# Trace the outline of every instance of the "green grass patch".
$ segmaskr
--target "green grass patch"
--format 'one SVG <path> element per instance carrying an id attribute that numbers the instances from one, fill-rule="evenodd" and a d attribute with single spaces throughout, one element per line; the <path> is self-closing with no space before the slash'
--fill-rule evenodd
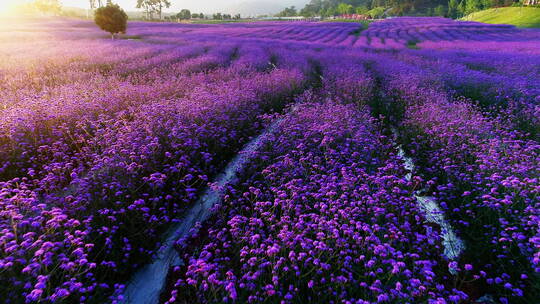
<path id="1" fill-rule="evenodd" d="M 341 22 L 354 23 L 358 23 L 362 24 L 364 28 L 368 28 L 370 24 L 374 22 L 374 20 L 362 20 L 344 19 L 325 19 L 321 21 L 324 22 Z"/>
<path id="2" fill-rule="evenodd" d="M 417 40 L 408 40 L 406 46 L 408 46 L 406 47 L 410 49 L 414 49 L 416 50 L 421 48 L 417 45 L 420 42 Z"/>
<path id="3" fill-rule="evenodd" d="M 357 37 L 359 37 L 364 29 L 366 28 L 362 27 L 359 27 L 361 28 L 356 29 L 349 33 L 351 34 L 348 35 L 353 35 Z"/>
<path id="4" fill-rule="evenodd" d="M 122 35 L 118 36 L 119 39 L 130 40 L 142 40 L 143 38 L 142 36 L 138 35 Z"/>
<path id="5" fill-rule="evenodd" d="M 343 22 L 354 23 L 358 23 L 362 26 L 350 32 L 349 35 L 353 35 L 357 37 L 359 37 L 364 30 L 366 30 L 373 21 L 374 20 L 360 20 L 342 19 L 330 19 L 326 20 L 323 20 L 323 22 Z"/>
<path id="6" fill-rule="evenodd" d="M 524 28 L 540 28 L 540 8 L 534 7 L 505 7 L 503 8 L 495 8 L 473 13 L 463 18 L 462 20 L 484 22 L 482 23 L 499 24 L 509 24 Z"/>

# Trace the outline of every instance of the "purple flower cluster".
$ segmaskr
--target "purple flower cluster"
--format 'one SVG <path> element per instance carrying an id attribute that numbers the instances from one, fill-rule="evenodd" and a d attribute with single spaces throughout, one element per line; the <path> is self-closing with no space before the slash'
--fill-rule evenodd
<path id="1" fill-rule="evenodd" d="M 538 296 L 539 292 L 536 282 L 539 271 L 539 240 L 540 204 L 538 200 L 540 168 L 540 146 L 537 141 L 523 139 L 522 133 L 505 128 L 500 116 L 495 117 L 484 112 L 470 100 L 461 98 L 456 99 L 444 91 L 445 85 L 439 74 L 428 70 L 396 61 L 392 64 L 380 64 L 378 68 L 384 87 L 386 101 L 398 124 L 401 142 L 417 162 L 419 171 L 429 179 L 427 183 L 456 228 L 467 243 L 468 248 L 461 260 L 473 266 L 474 271 L 466 270 L 465 284 L 488 293 L 498 294 L 500 302 L 517 301 L 529 302 Z"/>
<path id="2" fill-rule="evenodd" d="M 94 61 L 90 58 L 74 59 L 73 64 L 64 58 L 53 56 L 51 60 L 44 59 L 43 69 L 37 72 L 33 66 L 8 70 L 7 77 L 11 82 L 2 87 L 6 102 L 2 111 L 0 162 L 0 278 L 3 283 L 0 296 L 8 302 L 104 301 L 111 291 L 124 288 L 119 283 L 134 269 L 149 259 L 157 245 L 160 232 L 177 217 L 188 204 L 193 202 L 210 177 L 216 174 L 243 144 L 263 127 L 257 116 L 283 108 L 305 85 L 306 77 L 300 70 L 289 66 L 285 69 L 278 64 L 267 70 L 258 71 L 265 59 L 254 55 L 237 61 L 237 54 L 243 50 L 237 44 L 213 43 L 186 46 L 150 44 L 130 46 L 121 41 L 115 48 L 135 48 L 137 54 L 124 57 L 105 53 Z M 71 56 L 84 56 L 86 50 L 73 50 Z M 269 53 L 265 45 L 259 45 L 261 53 Z M 103 42 L 102 49 L 111 42 Z"/>
<path id="3" fill-rule="evenodd" d="M 534 61 L 534 56 L 522 56 L 518 55 L 513 59 L 522 68 L 518 71 L 511 68 L 500 68 L 497 64 L 493 64 L 480 60 L 474 64 L 471 59 L 463 60 L 461 55 L 451 54 L 447 52 L 439 53 L 422 52 L 421 55 L 403 52 L 399 57 L 400 60 L 417 65 L 427 72 L 432 73 L 434 77 L 439 77 L 445 85 L 445 90 L 451 92 L 456 96 L 462 96 L 476 101 L 485 109 L 499 115 L 499 119 L 510 129 L 518 129 L 525 135 L 534 139 L 540 139 L 540 82 L 535 81 L 540 72 L 537 64 L 524 63 L 525 59 Z M 496 61 L 507 57 L 500 58 L 490 56 L 490 61 Z"/>
<path id="4" fill-rule="evenodd" d="M 330 101 L 319 104 L 309 103 L 298 107 L 295 112 L 286 116 L 278 132 L 271 138 L 247 171 L 239 186 L 229 188 L 224 202 L 210 225 L 189 242 L 179 241 L 187 266 L 176 268 L 176 280 L 167 303 L 190 301 L 205 302 L 283 302 L 364 303 L 402 301 L 416 302 L 429 300 L 434 303 L 456 303 L 468 297 L 448 283 L 451 277 L 441 256 L 442 249 L 437 229 L 425 223 L 412 194 L 412 183 L 405 181 L 403 168 L 387 138 L 379 133 L 377 125 L 366 110 L 360 110 L 352 105 L 342 105 Z"/>

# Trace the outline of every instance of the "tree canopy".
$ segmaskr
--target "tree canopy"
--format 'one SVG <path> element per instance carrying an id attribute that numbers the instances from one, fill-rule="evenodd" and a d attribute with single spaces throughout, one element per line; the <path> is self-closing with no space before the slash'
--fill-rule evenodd
<path id="1" fill-rule="evenodd" d="M 158 17 L 161 21 L 162 17 L 163 8 L 168 8 L 171 6 L 171 2 L 168 0 L 137 0 L 137 4 L 136 7 L 144 9 L 146 17 L 146 19 L 150 20 L 154 19 L 154 14 L 158 14 Z"/>
<path id="2" fill-rule="evenodd" d="M 115 34 L 120 33 L 125 33 L 127 29 L 127 23 L 128 17 L 124 10 L 117 5 L 111 3 L 109 1 L 107 5 L 96 9 L 94 19 L 96 24 L 103 30 L 110 33 L 113 39 Z"/>
<path id="3" fill-rule="evenodd" d="M 476 11 L 494 7 L 508 6 L 520 1 L 516 0 L 311 0 L 306 6 L 299 11 L 300 15 L 308 17 L 317 16 L 329 16 L 349 14 L 353 13 L 375 15 L 379 14 L 382 11 L 387 11 L 391 15 L 397 16 L 404 15 L 435 15 L 444 16 L 456 18 Z M 286 9 L 281 13 L 284 13 L 291 10 Z"/>
<path id="4" fill-rule="evenodd" d="M 176 15 L 177 19 L 183 20 L 187 20 L 192 18 L 192 15 L 190 10 L 186 9 L 183 9 Z"/>
<path id="5" fill-rule="evenodd" d="M 286 8 L 276 15 L 278 17 L 288 17 L 297 16 L 298 14 L 298 12 L 295 6 L 291 6 Z"/>
<path id="6" fill-rule="evenodd" d="M 49 14 L 58 15 L 61 11 L 61 4 L 59 0 L 36 0 L 33 2 L 33 6 L 40 12 L 44 14 Z"/>

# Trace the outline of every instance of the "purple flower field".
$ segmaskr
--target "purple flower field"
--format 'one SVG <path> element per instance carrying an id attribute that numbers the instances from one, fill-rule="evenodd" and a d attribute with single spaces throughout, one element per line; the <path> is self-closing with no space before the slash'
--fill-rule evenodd
<path id="1" fill-rule="evenodd" d="M 260 22 L 211 25 L 129 22 L 128 34 L 113 41 L 89 22 L 69 19 L 33 19 L 0 27 L 0 297 L 2 303 L 490 303 L 539 303 L 540 287 L 540 31 L 438 18 L 403 17 L 372 23 L 368 29 L 356 23 L 306 22 Z M 165 269 L 162 275 L 147 276 L 143 270 L 153 264 Z M 197 205 L 212 200 L 207 217 L 193 211 Z"/>

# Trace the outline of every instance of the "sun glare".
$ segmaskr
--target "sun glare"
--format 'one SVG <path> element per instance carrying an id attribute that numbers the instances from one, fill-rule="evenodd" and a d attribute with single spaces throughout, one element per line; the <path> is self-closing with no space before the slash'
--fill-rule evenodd
<path id="1" fill-rule="evenodd" d="M 0 15 L 3 15 L 7 14 L 13 9 L 14 1 L 10 0 L 2 0 L 4 1 L 0 1 Z"/>
<path id="2" fill-rule="evenodd" d="M 21 5 L 21 4 L 25 3 L 25 1 L 11 0 L 0 0 L 0 15 L 9 15 L 14 12 L 17 5 Z"/>

